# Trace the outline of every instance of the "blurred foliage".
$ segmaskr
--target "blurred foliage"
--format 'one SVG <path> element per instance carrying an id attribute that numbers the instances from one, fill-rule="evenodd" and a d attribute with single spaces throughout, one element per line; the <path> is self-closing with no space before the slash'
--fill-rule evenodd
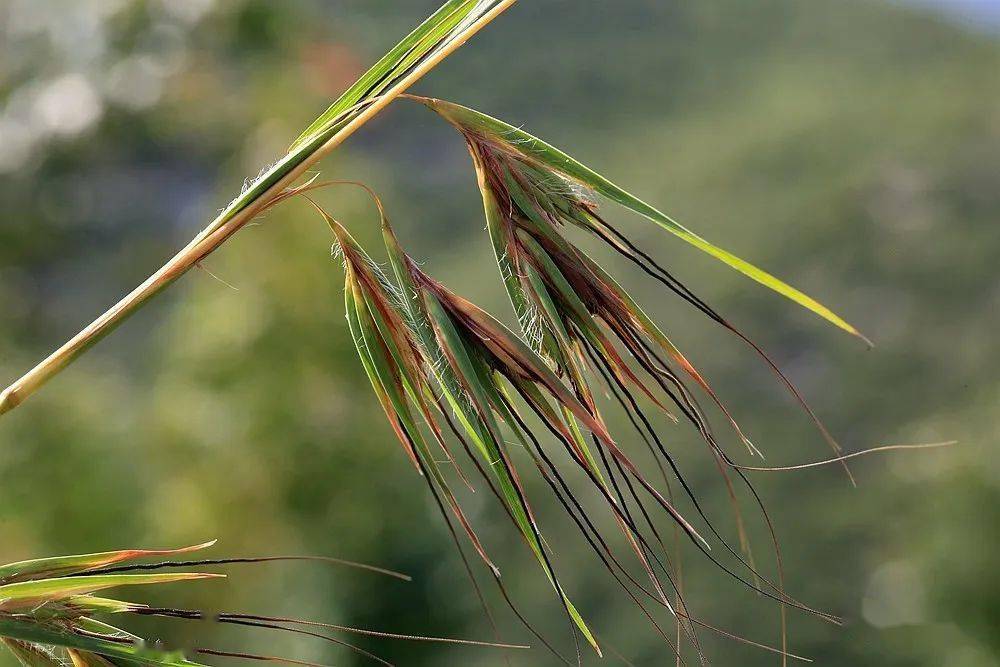
<path id="1" fill-rule="evenodd" d="M 427 79 L 420 92 L 471 104 L 563 146 L 696 230 L 795 284 L 844 315 L 878 343 L 872 351 L 629 216 L 611 213 L 687 283 L 772 352 L 849 450 L 885 443 L 960 439 L 959 449 L 859 460 L 857 490 L 834 468 L 757 476 L 783 540 L 790 592 L 850 620 L 844 629 L 791 613 L 791 649 L 832 664 L 984 666 L 1000 664 L 1000 581 L 994 549 L 1000 542 L 1000 460 L 994 452 L 1000 401 L 1000 285 L 996 278 L 1000 200 L 1000 46 L 992 36 L 876 0 L 661 2 L 525 1 Z M 393 631 L 485 638 L 492 635 L 428 496 L 379 413 L 345 330 L 341 267 L 329 258 L 330 234 L 303 203 L 291 201 L 243 232 L 206 264 L 234 288 L 196 271 L 0 424 L 0 563 L 35 556 L 220 539 L 223 554 L 323 553 L 395 567 L 416 576 L 413 584 L 279 563 L 190 591 L 190 604 L 235 611 L 276 611 Z M 137 283 L 194 233 L 354 77 L 436 3 L 345 0 L 90 0 L 72 3 L 6 0 L 0 11 L 0 362 L 3 378 L 14 378 Z M 511 313 L 492 264 L 471 166 L 461 140 L 425 111 L 399 105 L 324 163 L 324 176 L 364 179 L 381 193 L 409 249 L 447 283 L 500 315 Z M 713 381 L 774 465 L 824 457 L 821 440 L 747 349 L 647 280 L 595 247 Z M 551 506 L 540 513 L 559 552 L 563 582 L 601 637 L 637 665 L 663 664 L 663 647 L 609 581 L 593 577 L 593 556 Z M 777 611 L 691 555 L 685 562 L 687 594 L 702 617 L 766 643 L 777 642 Z M 484 503 L 475 517 L 522 609 L 566 650 L 572 650 L 564 617 L 521 544 L 504 544 L 496 509 Z M 156 633 L 183 646 L 209 631 L 214 642 L 345 665 L 355 658 L 309 642 L 157 622 Z M 364 644 L 404 665 L 503 664 L 496 652 L 375 641 Z M 711 510 L 721 516 L 726 501 L 691 432 L 662 425 Z M 321 199 L 362 241 L 374 246 L 378 227 L 369 203 L 353 192 L 332 190 Z M 702 634 L 719 664 L 774 664 L 775 657 Z M 527 637 L 491 593 L 505 638 Z M 549 655 L 511 655 L 511 664 L 550 664 Z M 755 525 L 760 561 L 767 539 Z"/>

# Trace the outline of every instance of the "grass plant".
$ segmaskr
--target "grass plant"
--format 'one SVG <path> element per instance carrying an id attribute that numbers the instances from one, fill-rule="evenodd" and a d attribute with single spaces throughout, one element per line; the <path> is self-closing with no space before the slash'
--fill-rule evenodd
<path id="1" fill-rule="evenodd" d="M 521 468 L 526 458 L 605 567 L 681 662 L 688 644 L 701 662 L 707 662 L 698 632 L 705 629 L 791 657 L 784 632 L 786 607 L 797 608 L 831 622 L 838 621 L 785 593 L 779 546 L 763 502 L 745 472 L 771 468 L 740 465 L 700 403 L 707 398 L 751 456 L 761 454 L 712 385 L 620 283 L 572 240 L 573 233 L 595 237 L 708 318 L 749 345 L 800 403 L 838 455 L 829 462 L 843 462 L 839 447 L 801 395 L 762 349 L 600 213 L 599 200 L 616 203 L 867 343 L 860 331 L 817 300 L 709 241 L 560 150 L 513 125 L 455 103 L 407 94 L 408 89 L 517 0 L 449 0 L 373 66 L 296 139 L 287 153 L 247 186 L 199 235 L 133 292 L 0 394 L 0 414 L 16 407 L 94 344 L 268 208 L 327 186 L 306 173 L 393 101 L 404 98 L 423 104 L 461 132 L 472 156 L 497 265 L 520 324 L 520 334 L 441 283 L 405 252 L 379 203 L 388 269 L 384 269 L 341 223 L 313 202 L 332 232 L 344 268 L 346 315 L 353 341 L 380 404 L 409 461 L 424 479 L 462 551 L 461 532 L 496 580 L 510 606 L 520 615 L 503 586 L 500 570 L 461 504 L 459 486 L 489 488 L 539 567 L 577 633 L 600 655 L 600 642 L 559 580 L 554 550 L 537 519 Z M 197 572 L 126 574 L 110 566 L 159 553 L 173 558 L 178 552 L 122 552 L 36 561 L 0 569 L 0 637 L 26 665 L 46 667 L 57 662 L 47 647 L 61 646 L 76 665 L 132 664 L 191 665 L 183 656 L 147 647 L 136 637 L 91 618 L 102 612 L 201 618 L 201 611 L 154 609 L 95 596 L 102 588 L 194 580 L 216 576 Z M 782 647 L 767 647 L 711 625 L 693 612 L 681 584 L 679 537 L 751 591 L 777 602 L 781 611 Z M 696 429 L 723 480 L 732 503 L 738 543 L 732 545 L 706 511 L 643 405 Z M 744 486 L 771 532 L 777 577 L 765 576 L 754 560 L 735 488 Z M 602 396 L 627 415 L 635 434 L 612 434 L 603 415 Z M 299 621 L 222 614 L 217 621 L 285 628 Z M 639 439 L 658 466 L 660 480 L 646 474 L 627 441 Z M 677 625 L 672 637 L 658 624 L 657 610 L 667 610 Z M 603 528 L 597 513 L 620 531 L 626 548 Z M 266 658 L 204 649 L 204 655 Z M 668 533 L 656 517 L 660 512 L 670 521 Z"/>

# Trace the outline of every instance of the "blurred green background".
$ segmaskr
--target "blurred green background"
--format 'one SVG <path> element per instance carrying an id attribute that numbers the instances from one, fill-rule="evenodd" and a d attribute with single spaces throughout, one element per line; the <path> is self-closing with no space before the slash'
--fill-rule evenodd
<path id="1" fill-rule="evenodd" d="M 962 441 L 951 450 L 876 456 L 855 462 L 856 490 L 836 467 L 756 476 L 782 537 L 790 592 L 849 621 L 840 628 L 791 612 L 789 648 L 827 665 L 1000 666 L 1000 459 L 994 451 L 1000 405 L 1000 284 L 996 272 L 1000 249 L 1000 45 L 985 18 L 996 3 L 947 3 L 962 16 L 878 0 L 701 0 L 524 0 L 416 89 L 490 112 L 562 146 L 714 241 L 768 268 L 837 310 L 877 342 L 874 351 L 638 220 L 607 207 L 606 214 L 772 353 L 850 451 L 890 442 Z M 329 257 L 330 236 L 304 203 L 294 201 L 271 212 L 210 258 L 205 266 L 237 290 L 195 270 L 18 410 L 0 420 L 0 561 L 132 546 L 168 546 L 220 537 L 216 555 L 327 554 L 399 568 L 416 577 L 410 585 L 351 571 L 298 564 L 229 569 L 230 580 L 155 592 L 171 605 L 289 614 L 392 631 L 489 639 L 491 633 L 433 505 L 381 416 L 345 330 L 340 266 Z M 0 378 L 11 381 L 138 283 L 197 231 L 359 73 L 436 5 L 435 0 L 3 0 L 0 4 Z M 323 176 L 365 180 L 382 195 L 403 239 L 428 271 L 511 322 L 510 308 L 495 275 L 468 156 L 458 136 L 425 111 L 399 103 L 323 163 Z M 774 465 L 823 458 L 826 446 L 762 364 L 740 343 L 605 251 L 594 249 L 706 372 Z M 638 666 L 674 663 L 550 499 L 537 502 L 567 588 L 606 644 Z M 481 499 L 471 511 L 521 608 L 566 653 L 573 648 L 558 602 L 496 508 Z M 701 617 L 760 642 L 777 642 L 777 610 L 692 554 L 685 558 L 686 595 Z M 173 645 L 206 644 L 271 652 L 338 665 L 363 664 L 360 658 L 315 641 L 167 621 L 135 625 Z M 358 640 L 400 665 L 501 665 L 504 657 L 495 650 Z M 724 492 L 694 432 L 659 424 L 709 508 L 728 529 Z M 376 250 L 378 241 L 372 207 L 353 191 L 330 190 L 322 201 Z M 776 656 L 701 633 L 714 664 L 775 665 Z M 532 641 L 482 578 L 505 639 Z M 555 665 L 550 654 L 537 650 L 509 656 L 513 665 Z M 763 529 L 753 520 L 759 560 L 770 568 Z"/>

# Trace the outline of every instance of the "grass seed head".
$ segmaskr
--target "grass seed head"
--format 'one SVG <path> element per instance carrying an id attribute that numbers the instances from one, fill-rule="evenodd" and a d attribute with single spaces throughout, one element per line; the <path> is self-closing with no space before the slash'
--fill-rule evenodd
<path id="1" fill-rule="evenodd" d="M 494 206 L 490 216 L 493 237 L 507 236 L 502 253 L 509 261 L 509 275 L 519 286 L 511 295 L 533 305 L 544 328 L 543 357 L 498 320 L 427 274 L 403 249 L 384 214 L 381 226 L 396 286 L 389 288 L 383 271 L 340 225 L 329 219 L 345 262 L 348 320 L 358 352 L 391 425 L 415 467 L 424 475 L 442 510 L 450 509 L 495 575 L 499 572 L 464 515 L 424 432 L 446 452 L 448 466 L 461 471 L 445 442 L 449 430 L 460 442 L 530 548 L 576 626 L 596 648 L 598 644 L 558 582 L 549 549 L 533 513 L 508 437 L 527 455 L 614 576 L 627 588 L 622 577 L 631 577 L 554 461 L 551 440 L 575 463 L 622 531 L 654 587 L 652 592 L 639 586 L 655 601 L 673 610 L 666 589 L 677 589 L 667 554 L 657 558 L 651 547 L 659 538 L 653 525 L 643 529 L 636 517 L 650 515 L 644 504 L 651 500 L 666 510 L 677 526 L 706 551 L 709 544 L 645 476 L 613 439 L 599 413 L 584 376 L 586 355 L 597 349 L 608 371 L 645 387 L 609 340 L 616 334 L 634 356 L 641 353 L 636 339 L 641 335 L 658 342 L 649 320 L 610 277 L 552 230 L 531 233 L 531 218 L 513 215 L 517 203 L 510 190 L 518 178 L 507 171 L 506 187 L 489 190 L 507 193 L 506 205 Z M 549 190 L 549 205 L 539 205 L 541 211 L 575 202 L 589 212 L 576 190 L 560 189 L 558 201 Z M 525 407 L 541 428 L 542 438 L 520 413 Z M 484 181 L 504 170 L 480 171 Z M 651 372 L 667 373 L 662 358 Z M 621 484 L 627 484 L 631 495 L 625 497 Z M 604 322 L 611 335 L 596 323 Z"/>
<path id="2" fill-rule="evenodd" d="M 181 560 L 182 555 L 214 545 L 210 542 L 174 550 L 129 550 L 31 560 L 0 566 L 0 643 L 26 667 L 66 667 L 70 661 L 76 667 L 103 667 L 140 664 L 167 667 L 201 667 L 182 652 L 170 650 L 102 620 L 98 617 L 135 615 L 212 622 L 262 630 L 285 632 L 320 639 L 345 648 L 382 665 L 391 665 L 372 653 L 328 633 L 352 634 L 396 640 L 419 641 L 514 649 L 524 646 L 435 637 L 390 633 L 293 618 L 230 613 L 208 613 L 198 610 L 157 607 L 98 596 L 101 591 L 127 586 L 143 586 L 224 577 L 210 572 L 161 572 L 157 571 L 238 564 L 256 564 L 279 561 L 314 561 L 360 569 L 408 581 L 410 577 L 393 571 L 335 558 L 291 556 Z M 314 667 L 321 666 L 285 658 L 205 648 L 193 648 L 191 654 L 268 662 L 282 662 Z M 145 562 L 154 557 L 167 559 L 154 562 Z M 305 628 L 322 629 L 325 633 Z"/>
<path id="3" fill-rule="evenodd" d="M 769 588 L 765 594 L 785 604 L 804 607 L 786 596 L 780 582 L 780 553 L 774 540 L 780 583 L 772 584 L 757 573 L 733 482 L 744 482 L 768 525 L 770 520 L 757 492 L 719 440 L 689 383 L 714 402 L 751 454 L 760 454 L 705 378 L 653 320 L 609 273 L 568 238 L 567 230 L 576 229 L 597 238 L 716 323 L 731 331 L 759 354 L 806 411 L 838 454 L 839 447 L 799 393 L 761 349 L 642 249 L 604 219 L 597 208 L 599 195 L 623 205 L 740 271 L 851 332 L 857 331 L 823 306 L 765 272 L 711 244 L 559 150 L 513 126 L 470 109 L 441 100 L 414 98 L 446 118 L 463 135 L 473 159 L 484 204 L 488 228 L 502 277 L 527 341 L 569 385 L 577 400 L 598 416 L 592 385 L 595 381 L 617 402 L 664 471 L 669 468 L 713 538 L 738 559 L 752 575 L 752 582 L 726 570 L 751 588 Z M 675 412 L 692 424 L 704 440 L 729 493 L 739 539 L 738 550 L 729 545 L 708 517 L 634 394 L 639 394 L 676 421 Z M 619 505 L 627 507 L 626 494 L 618 493 Z M 682 519 L 675 517 L 677 524 L 688 529 Z"/>

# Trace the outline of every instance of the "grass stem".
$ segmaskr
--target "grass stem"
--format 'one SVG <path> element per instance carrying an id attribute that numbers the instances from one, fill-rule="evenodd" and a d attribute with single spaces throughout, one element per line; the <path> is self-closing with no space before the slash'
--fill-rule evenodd
<path id="1" fill-rule="evenodd" d="M 503 0 L 469 26 L 464 32 L 417 66 L 389 90 L 377 98 L 353 119 L 321 145 L 306 155 L 258 196 L 245 205 L 240 197 L 225 210 L 186 246 L 131 292 L 28 372 L 0 393 L 0 415 L 12 410 L 135 312 L 213 252 L 270 204 L 287 188 L 293 184 L 312 166 L 329 154 L 452 53 L 518 1 Z M 299 152 L 293 151 L 255 182 L 250 189 L 271 177 L 291 159 L 299 158 Z"/>

